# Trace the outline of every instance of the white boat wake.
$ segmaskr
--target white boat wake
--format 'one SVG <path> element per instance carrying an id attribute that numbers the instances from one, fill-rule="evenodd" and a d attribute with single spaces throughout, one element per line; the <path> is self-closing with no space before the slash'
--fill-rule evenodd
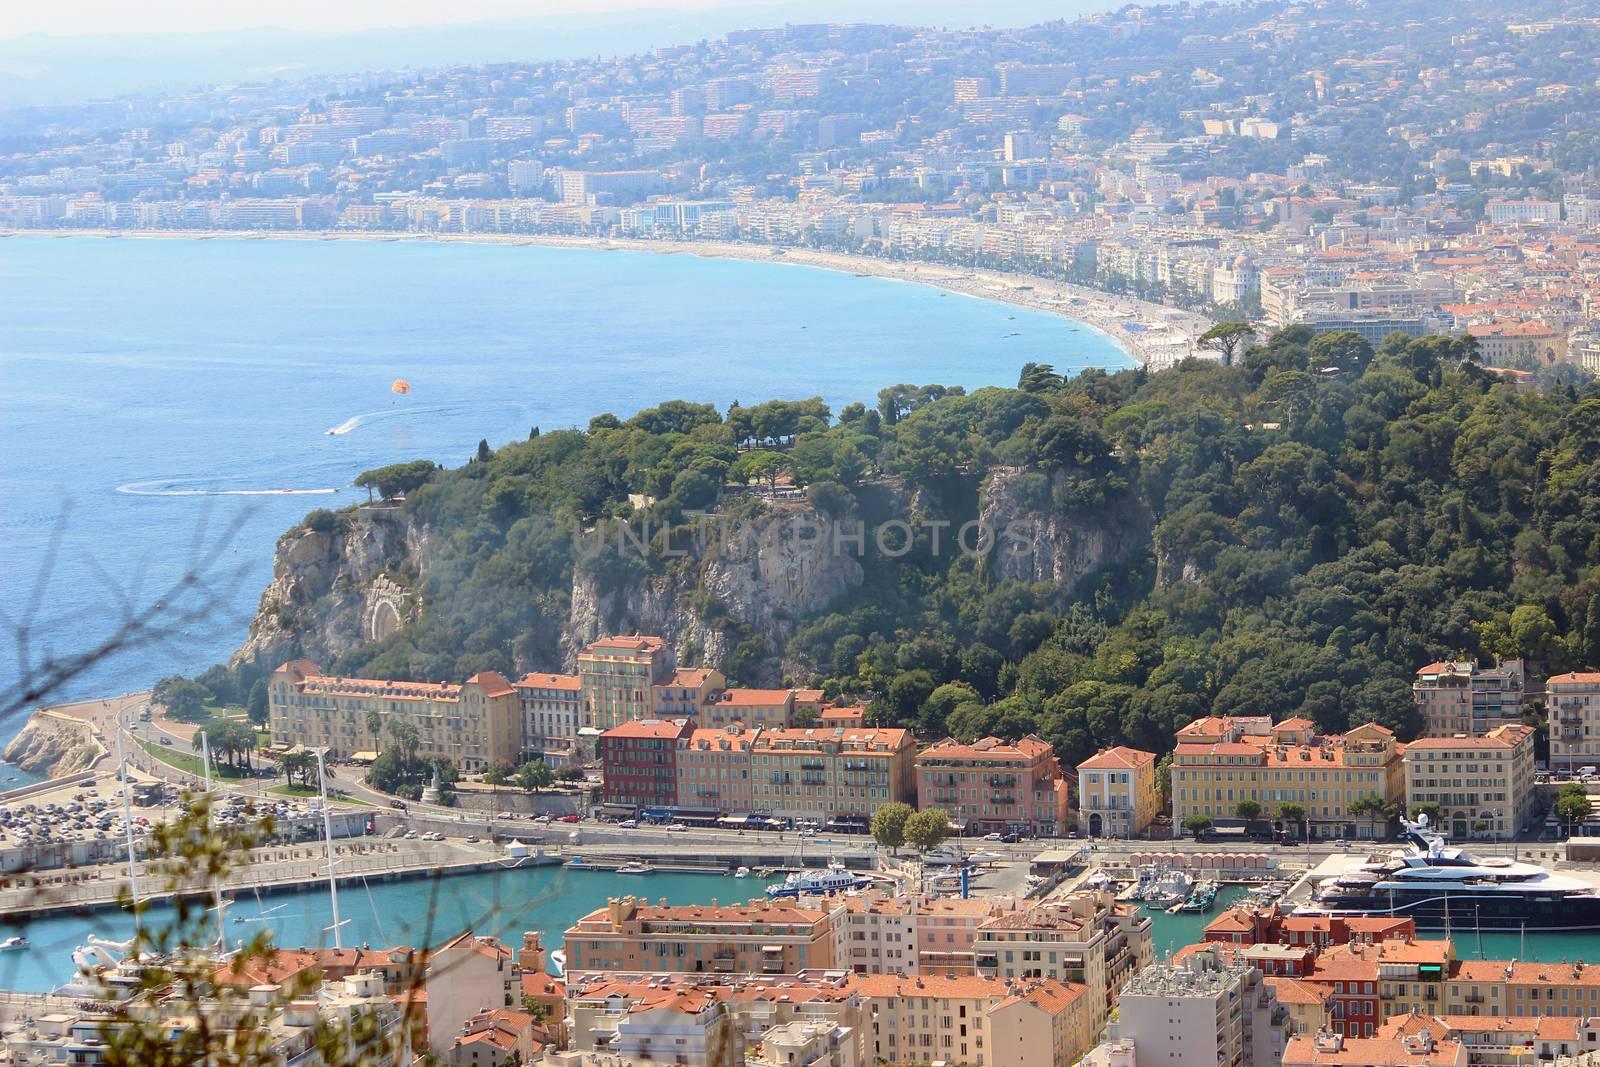
<path id="1" fill-rule="evenodd" d="M 339 492 L 339 488 L 217 488 L 195 487 L 192 479 L 156 479 L 122 484 L 116 487 L 116 492 L 130 495 L 166 497 L 211 496 L 281 496 L 304 495 L 331 495 Z"/>
<path id="2" fill-rule="evenodd" d="M 325 436 L 343 436 L 361 427 L 377 422 L 414 415 L 443 413 L 455 410 L 457 406 L 443 405 L 417 407 L 405 406 L 358 414 L 331 428 L 324 431 Z"/>

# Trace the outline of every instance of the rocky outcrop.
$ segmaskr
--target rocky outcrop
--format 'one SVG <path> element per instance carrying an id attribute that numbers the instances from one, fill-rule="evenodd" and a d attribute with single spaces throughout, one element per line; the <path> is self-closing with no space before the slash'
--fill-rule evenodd
<path id="1" fill-rule="evenodd" d="M 88 769 L 104 752 L 88 724 L 79 720 L 45 711 L 34 713 L 22 730 L 0 754 L 0 759 L 29 771 L 42 773 L 49 778 L 63 777 Z"/>
<path id="2" fill-rule="evenodd" d="M 1083 580 L 1109 567 L 1121 565 L 1148 549 L 1153 519 L 1145 506 L 1130 494 L 1120 493 L 1109 503 L 1092 511 L 1062 510 L 1050 505 L 1066 481 L 1060 472 L 1051 478 L 1016 467 L 995 467 L 983 489 L 980 513 L 983 534 L 993 538 L 993 547 L 983 562 L 998 579 L 1031 582 L 1047 582 L 1059 588 L 1064 598 L 1070 597 Z"/>
<path id="3" fill-rule="evenodd" d="M 637 632 L 662 635 L 685 661 L 723 664 L 735 643 L 747 635 L 757 638 L 774 657 L 800 621 L 821 611 L 841 595 L 862 584 L 863 570 L 854 542 L 837 543 L 833 525 L 806 504 L 765 505 L 758 512 L 739 519 L 705 524 L 693 536 L 667 548 L 686 554 L 668 558 L 668 566 L 631 581 L 608 581 L 608 568 L 619 566 L 615 552 L 597 553 L 575 566 L 569 623 L 563 636 L 563 650 L 570 665 L 583 645 L 606 634 Z M 780 669 L 775 658 L 768 666 L 775 682 Z"/>
<path id="4" fill-rule="evenodd" d="M 272 581 L 263 593 L 246 642 L 235 655 L 235 662 L 256 657 L 273 665 L 299 656 L 325 664 L 372 640 L 379 640 L 416 618 L 421 610 L 421 583 L 427 563 L 427 534 L 409 522 L 402 508 L 381 505 L 342 512 L 331 530 L 293 529 L 278 540 Z"/>

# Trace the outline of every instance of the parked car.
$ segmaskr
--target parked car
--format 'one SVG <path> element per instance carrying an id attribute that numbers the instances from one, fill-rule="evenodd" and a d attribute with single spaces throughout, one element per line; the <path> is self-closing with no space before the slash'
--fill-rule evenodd
<path id="1" fill-rule="evenodd" d="M 631 829 L 637 828 L 640 823 L 635 819 L 625 819 L 618 824 L 620 828 Z M 545 818 L 548 819 L 547 815 Z"/>
<path id="2" fill-rule="evenodd" d="M 1006 836 L 999 832 L 992 832 L 984 835 L 983 840 L 990 841 L 1004 841 Z"/>
<path id="3" fill-rule="evenodd" d="M 403 811 L 408 810 L 406 803 L 400 800 L 392 800 L 387 804 L 390 808 Z"/>
<path id="4" fill-rule="evenodd" d="M 818 834 L 816 830 L 808 827 L 800 830 L 800 836 L 805 837 L 814 837 Z"/>
<path id="5" fill-rule="evenodd" d="M 568 814 L 561 817 L 561 822 L 572 824 L 581 822 L 581 816 L 577 814 Z"/>
<path id="6" fill-rule="evenodd" d="M 468 843 L 477 843 L 481 840 L 478 835 L 472 834 L 474 835 L 468 835 L 464 840 Z"/>
<path id="7" fill-rule="evenodd" d="M 674 823 L 666 826 L 665 830 L 669 832 L 685 832 L 689 829 L 686 825 L 679 823 Z"/>
<path id="8" fill-rule="evenodd" d="M 1022 839 L 1020 834 L 1016 832 L 1009 832 L 1000 836 L 999 840 L 1004 843 L 1017 843 Z"/>
<path id="9" fill-rule="evenodd" d="M 171 738 L 164 735 L 160 737 L 160 745 L 170 747 L 172 744 Z"/>

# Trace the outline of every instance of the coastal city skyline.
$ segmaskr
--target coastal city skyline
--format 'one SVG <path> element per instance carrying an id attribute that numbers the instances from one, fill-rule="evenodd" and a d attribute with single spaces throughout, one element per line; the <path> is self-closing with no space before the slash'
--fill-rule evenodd
<path id="1" fill-rule="evenodd" d="M 27 10 L 0 48 L 0 678 L 0 1067 L 1600 1067 L 1600 409 L 1600 3 L 1320 0 L 1054 8 L 910 3 L 466 6 L 96 7 Z"/>

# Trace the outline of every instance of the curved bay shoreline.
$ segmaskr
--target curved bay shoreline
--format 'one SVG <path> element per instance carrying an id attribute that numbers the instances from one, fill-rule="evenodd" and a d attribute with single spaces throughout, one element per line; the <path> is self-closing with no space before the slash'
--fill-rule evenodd
<path id="1" fill-rule="evenodd" d="M 783 246 L 724 241 L 657 240 L 549 235 L 475 234 L 432 234 L 334 231 L 113 230 L 99 229 L 0 229 L 0 236 L 186 239 L 354 240 L 536 246 L 604 251 L 631 251 L 788 264 L 930 286 L 973 298 L 1011 304 L 1068 318 L 1110 339 L 1137 364 L 1158 369 L 1195 353 L 1194 340 L 1213 323 L 1200 314 L 1132 298 L 1125 298 L 1054 279 L 1016 272 L 956 267 Z"/>

